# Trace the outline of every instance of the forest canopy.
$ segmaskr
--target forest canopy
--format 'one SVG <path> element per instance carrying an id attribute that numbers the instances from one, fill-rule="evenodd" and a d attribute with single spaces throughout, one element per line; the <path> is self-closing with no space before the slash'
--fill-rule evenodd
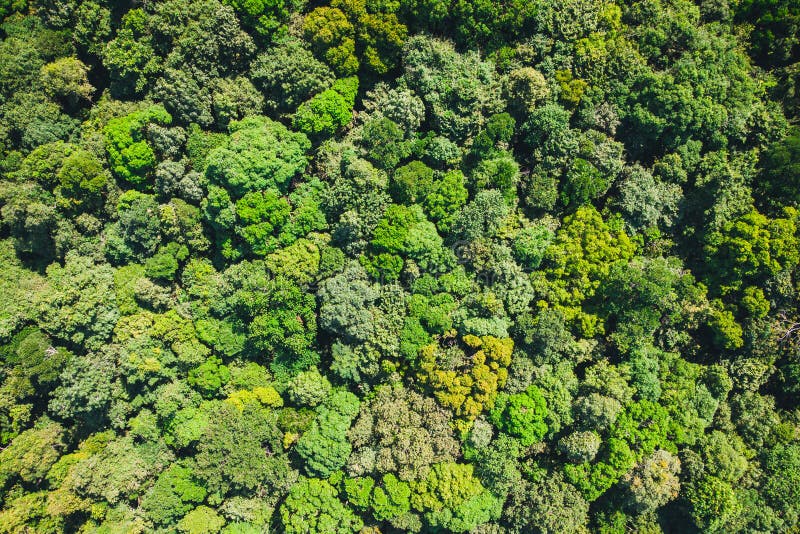
<path id="1" fill-rule="evenodd" d="M 266 533 L 729 533 L 795 532 L 800 522 L 800 4 L 789 0 L 391 0 L 121 0 L 0 0 L 0 532 L 247 534 Z"/>

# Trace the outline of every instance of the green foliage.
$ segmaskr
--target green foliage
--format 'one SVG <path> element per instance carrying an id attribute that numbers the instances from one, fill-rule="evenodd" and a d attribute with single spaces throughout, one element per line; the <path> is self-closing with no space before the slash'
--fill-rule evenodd
<path id="1" fill-rule="evenodd" d="M 229 126 L 230 134 L 222 144 L 209 152 L 205 160 L 205 173 L 210 181 L 228 189 L 233 196 L 240 197 L 247 193 L 272 188 L 285 191 L 290 181 L 305 168 L 307 161 L 305 153 L 310 147 L 310 143 L 304 134 L 290 131 L 284 126 L 265 117 L 249 117 L 239 121 L 232 121 Z"/>
<path id="2" fill-rule="evenodd" d="M 709 321 L 709 325 L 713 332 L 715 344 L 719 347 L 726 350 L 735 350 L 741 348 L 744 344 L 742 327 L 737 323 L 733 313 L 723 307 L 721 301 L 717 300 L 712 304 L 715 304 L 710 314 Z"/>
<path id="3" fill-rule="evenodd" d="M 363 2 L 348 0 L 335 0 L 332 5 L 341 9 L 353 23 L 356 37 L 356 49 L 361 57 L 362 65 L 370 71 L 379 75 L 386 74 L 397 66 L 400 52 L 407 35 L 407 27 L 399 21 L 394 11 L 396 7 L 391 4 L 372 7 Z"/>
<path id="4" fill-rule="evenodd" d="M 208 89 L 202 85 L 190 72 L 169 68 L 164 71 L 161 78 L 157 81 L 152 93 L 161 101 L 176 123 L 181 124 L 195 123 L 206 127 L 210 126 L 213 120 L 211 109 L 211 103 L 212 99 Z"/>
<path id="5" fill-rule="evenodd" d="M 520 115 L 524 116 L 534 110 L 539 102 L 543 100 L 549 96 L 550 90 L 546 80 L 542 73 L 531 67 L 519 67 L 509 72 L 504 84 L 504 90 L 505 96 L 511 108 Z"/>
<path id="6" fill-rule="evenodd" d="M 764 489 L 764 493 L 767 500 L 774 509 L 780 513 L 786 514 L 787 522 L 792 523 L 797 521 L 797 512 L 800 495 L 798 491 L 797 481 L 800 474 L 800 452 L 796 443 L 786 445 L 779 445 L 767 453 L 765 468 L 769 474 Z"/>
<path id="7" fill-rule="evenodd" d="M 690 486 L 687 490 L 686 498 L 691 507 L 692 518 L 698 528 L 711 532 L 715 532 L 724 530 L 726 523 L 734 518 L 740 511 L 740 505 L 737 500 L 733 489 L 729 484 L 713 476 L 706 476 Z"/>
<path id="8" fill-rule="evenodd" d="M 114 438 L 113 433 L 102 433 L 88 438 L 77 452 L 64 456 L 51 470 L 50 477 L 54 475 L 53 471 L 63 471 L 63 478 L 60 482 L 57 514 L 68 512 L 70 506 L 78 505 L 78 510 L 96 500 L 103 500 L 111 506 L 131 500 L 142 493 L 151 484 L 153 479 L 175 459 L 172 453 L 161 443 L 135 443 L 131 437 Z M 60 464 L 65 460 L 69 460 L 64 464 Z"/>
<path id="9" fill-rule="evenodd" d="M 366 510 L 369 506 L 370 498 L 375 482 L 371 477 L 360 477 L 358 478 L 346 478 L 344 481 L 344 492 L 349 502 L 355 507 L 360 510 Z"/>
<path id="10" fill-rule="evenodd" d="M 369 473 L 395 473 L 400 480 L 407 481 L 423 478 L 433 464 L 451 460 L 458 454 L 459 446 L 450 427 L 450 418 L 448 412 L 431 399 L 397 384 L 392 386 L 386 385 L 377 388 L 373 397 L 367 402 L 362 403 L 360 414 L 347 434 L 354 448 L 346 468 L 352 475 L 361 475 Z"/>
<path id="11" fill-rule="evenodd" d="M 249 339 L 257 349 L 268 352 L 274 356 L 270 368 L 277 377 L 284 380 L 297 373 L 319 363 L 319 356 L 314 350 L 317 328 L 314 297 L 287 279 L 277 278 L 267 284 L 268 296 L 258 308 L 253 310 L 253 318 L 249 328 Z"/>
<path id="12" fill-rule="evenodd" d="M 314 241 L 300 238 L 294 243 L 278 250 L 266 256 L 265 263 L 268 270 L 277 276 L 281 276 L 301 284 L 307 284 L 315 280 L 320 273 L 323 251 Z"/>
<path id="13" fill-rule="evenodd" d="M 193 505 L 204 501 L 207 491 L 193 479 L 192 469 L 175 464 L 171 466 L 161 473 L 155 483 L 148 491 L 142 499 L 141 507 L 147 517 L 155 523 L 162 525 L 170 525 L 174 523 L 192 509 Z"/>
<path id="14" fill-rule="evenodd" d="M 705 299 L 705 289 L 695 281 L 692 275 L 683 271 L 677 258 L 637 258 L 627 262 L 618 262 L 611 267 L 606 278 L 598 289 L 598 302 L 606 302 L 600 305 L 606 312 L 605 320 L 613 332 L 610 336 L 622 351 L 629 350 L 656 334 L 666 337 L 679 337 L 681 325 L 692 326 L 697 318 L 695 314 L 686 310 L 693 309 L 699 311 L 707 306 Z"/>
<path id="15" fill-rule="evenodd" d="M 206 506 L 199 506 L 190 512 L 179 521 L 176 526 L 179 532 L 187 534 L 216 534 L 225 524 L 225 520 L 212 509 Z"/>
<path id="16" fill-rule="evenodd" d="M 517 462 L 521 455 L 523 449 L 519 442 L 505 435 L 499 435 L 496 439 L 491 441 L 491 426 L 481 419 L 471 429 L 467 442 L 469 446 L 464 455 L 476 464 L 476 474 L 486 488 L 493 494 L 502 498 L 518 487 L 522 480 L 522 476 Z"/>
<path id="17" fill-rule="evenodd" d="M 610 430 L 609 436 L 595 463 L 586 462 L 576 465 L 570 464 L 564 465 L 564 473 L 567 479 L 579 489 L 587 500 L 591 501 L 596 499 L 620 480 L 623 475 L 633 468 L 636 463 L 659 448 L 674 450 L 674 446 L 667 438 L 669 420 L 667 411 L 662 407 L 650 401 L 644 400 L 631 404 L 629 408 L 619 415 Z"/>
<path id="18" fill-rule="evenodd" d="M 0 9 L 0 18 L 4 18 L 11 14 L 15 12 L 23 12 L 27 6 L 27 2 L 24 0 L 7 0 L 2 3 Z"/>
<path id="19" fill-rule="evenodd" d="M 367 116 L 361 136 L 363 141 L 369 137 L 366 132 L 370 128 L 370 124 L 377 127 L 378 132 L 382 132 L 388 139 L 400 132 L 407 140 L 394 149 L 404 152 L 408 150 L 416 151 L 425 150 L 427 157 L 443 164 L 454 164 L 460 156 L 460 148 L 442 137 L 432 137 L 428 134 L 420 145 L 407 138 L 419 131 L 421 125 L 425 118 L 425 110 L 423 101 L 411 90 L 400 85 L 393 87 L 385 82 L 379 82 L 370 90 L 366 92 L 360 104 L 364 106 Z M 391 150 L 388 146 L 383 150 Z"/>
<path id="20" fill-rule="evenodd" d="M 333 74 L 325 64 L 315 59 L 302 40 L 285 38 L 276 42 L 253 62 L 252 71 L 253 82 L 265 95 L 265 102 L 268 107 L 283 112 L 294 111 L 300 104 L 328 87 L 333 81 Z"/>
<path id="21" fill-rule="evenodd" d="M 411 490 L 408 483 L 399 480 L 390 473 L 385 475 L 382 480 L 382 485 L 374 488 L 372 492 L 370 507 L 375 518 L 380 521 L 390 520 L 410 511 L 410 502 Z"/>
<path id="22" fill-rule="evenodd" d="M 293 403 L 311 407 L 315 407 L 329 397 L 331 390 L 331 385 L 327 378 L 320 374 L 316 368 L 312 368 L 307 371 L 301 372 L 293 378 L 289 385 L 289 396 Z"/>
<path id="23" fill-rule="evenodd" d="M 668 227 L 672 226 L 678 211 L 678 204 L 682 197 L 682 192 L 679 185 L 662 181 L 640 166 L 635 166 L 628 172 L 619 185 L 620 195 L 616 202 L 625 219 L 628 226 L 634 230 L 638 230 L 650 228 L 657 226 Z"/>
<path id="24" fill-rule="evenodd" d="M 328 89 L 313 97 L 299 107 L 293 119 L 293 127 L 311 137 L 330 136 L 350 122 L 352 115 L 352 111 L 358 87 L 358 78 L 352 77 L 338 80 Z"/>
<path id="25" fill-rule="evenodd" d="M 287 220 L 290 212 L 290 204 L 273 189 L 265 191 L 256 191 L 247 193 L 235 203 L 235 211 L 238 223 L 237 228 L 239 234 L 247 244 L 254 254 L 263 256 L 275 249 L 277 245 L 277 239 L 274 235 Z"/>
<path id="26" fill-rule="evenodd" d="M 238 120 L 248 116 L 260 114 L 264 105 L 262 96 L 248 79 L 244 77 L 239 77 L 234 79 L 228 78 L 221 79 L 217 84 L 212 95 L 212 109 L 217 125 L 221 128 L 226 128 L 231 120 Z"/>
<path id="27" fill-rule="evenodd" d="M 154 196 L 146 194 L 133 190 L 128 190 L 119 197 L 117 205 L 118 220 L 109 233 L 110 237 L 106 244 L 106 255 L 114 262 L 121 263 L 134 258 L 141 260 L 150 256 L 156 252 L 160 239 L 160 222 L 157 216 L 159 208 Z"/>
<path id="28" fill-rule="evenodd" d="M 741 438 L 735 434 L 726 434 L 719 431 L 714 431 L 706 436 L 703 445 L 703 457 L 706 470 L 710 474 L 728 482 L 735 483 L 743 476 L 748 466 L 747 456 L 748 452 Z"/>
<path id="29" fill-rule="evenodd" d="M 366 157 L 375 165 L 386 170 L 394 169 L 401 161 L 409 156 L 411 152 L 411 147 L 409 142 L 405 140 L 405 134 L 399 125 L 388 118 L 381 117 L 367 121 L 361 132 L 361 143 L 366 151 Z"/>
<path id="30" fill-rule="evenodd" d="M 497 396 L 497 392 L 505 383 L 508 375 L 507 368 L 511 361 L 513 343 L 511 339 L 499 339 L 491 336 L 477 337 L 470 334 L 462 338 L 468 350 L 475 352 L 468 358 L 456 347 L 444 349 L 436 344 L 427 345 L 420 350 L 418 365 L 418 377 L 421 383 L 431 389 L 438 402 L 444 406 L 452 409 L 458 419 L 456 423 L 458 428 L 464 430 L 468 429 L 474 419 L 485 410 L 493 407 Z M 448 353 L 456 353 L 452 355 L 453 364 L 447 365 Z M 444 366 L 438 363 L 444 361 Z"/>
<path id="31" fill-rule="evenodd" d="M 95 89 L 89 83 L 87 75 L 89 68 L 77 58 L 68 57 L 59 59 L 42 67 L 41 78 L 43 89 L 49 96 L 63 101 L 69 106 L 74 106 L 79 103 L 90 99 Z"/>
<path id="32" fill-rule="evenodd" d="M 359 69 L 359 61 L 355 53 L 355 29 L 344 13 L 339 8 L 323 6 L 315 9 L 304 18 L 303 29 L 305 38 L 315 50 L 317 54 L 324 58 L 337 74 L 346 76 L 354 74 Z"/>
<path id="33" fill-rule="evenodd" d="M 295 479 L 289 466 L 288 459 L 283 452 L 282 433 L 276 426 L 276 414 L 258 402 L 245 402 L 241 411 L 233 402 L 216 402 L 208 406 L 205 419 L 198 430 L 194 474 L 210 494 L 222 497 L 231 494 L 256 491 L 260 488 L 269 488 L 284 492 Z"/>
<path id="34" fill-rule="evenodd" d="M 122 394 L 117 378 L 119 370 L 113 354 L 91 353 L 85 356 L 70 359 L 60 376 L 60 385 L 53 391 L 48 410 L 59 417 L 74 419 L 84 422 L 91 429 L 106 422 L 108 411 L 113 401 Z"/>
<path id="35" fill-rule="evenodd" d="M 370 319 L 369 307 L 378 299 L 378 291 L 367 281 L 367 276 L 362 267 L 355 261 L 346 266 L 342 272 L 324 281 L 320 289 L 320 325 L 325 329 L 341 336 L 345 339 L 365 340 Z"/>
<path id="36" fill-rule="evenodd" d="M 541 440 L 547 432 L 547 427 L 544 421 L 546 416 L 547 408 L 544 397 L 536 386 L 530 386 L 524 393 L 509 395 L 502 394 L 498 396 L 496 403 L 490 414 L 491 421 L 500 429 L 519 439 L 523 446 L 529 446 Z"/>
<path id="37" fill-rule="evenodd" d="M 607 190 L 609 186 L 608 182 L 599 170 L 590 163 L 581 158 L 576 158 L 567 172 L 566 177 L 566 182 L 562 190 L 561 197 L 561 203 L 568 207 L 575 206 L 581 206 L 598 197 L 603 195 Z"/>
<path id="38" fill-rule="evenodd" d="M 590 431 L 579 431 L 565 436 L 559 440 L 559 447 L 569 460 L 575 462 L 584 462 L 593 460 L 596 456 L 602 443 L 597 433 Z"/>
<path id="39" fill-rule="evenodd" d="M 22 482 L 28 484 L 35 484 L 45 477 L 50 468 L 55 464 L 64 448 L 64 429 L 58 424 L 44 419 L 35 427 L 27 430 L 15 437 L 13 441 L 0 452 L 1 465 L 0 472 L 0 487 L 4 488 L 10 483 Z"/>
<path id="40" fill-rule="evenodd" d="M 428 37 L 418 35 L 408 39 L 404 47 L 405 81 L 423 100 L 433 126 L 437 131 L 455 141 L 461 141 L 477 132 L 488 115 L 500 110 L 500 86 L 490 63 L 482 61 L 476 51 L 462 55 L 455 51 L 451 44 Z"/>
<path id="41" fill-rule="evenodd" d="M 429 193 L 433 187 L 434 175 L 434 171 L 422 162 L 414 161 L 396 169 L 393 175 L 390 189 L 395 200 L 400 203 L 407 204 L 421 203 Z"/>
<path id="42" fill-rule="evenodd" d="M 150 278 L 158 280 L 170 281 L 174 279 L 176 273 L 179 267 L 179 261 L 185 260 L 188 256 L 188 249 L 173 242 L 164 247 L 155 255 L 148 259 L 145 263 L 145 274 Z"/>
<path id="43" fill-rule="evenodd" d="M 149 181 L 156 164 L 156 157 L 145 136 L 145 131 L 149 124 L 167 125 L 171 123 L 172 118 L 162 106 L 152 106 L 122 117 L 110 119 L 103 130 L 106 140 L 105 145 L 111 169 L 118 178 L 126 181 L 135 186 L 150 187 Z"/>
<path id="44" fill-rule="evenodd" d="M 222 0 L 115 2 L 104 0 L 0 0 L 0 532 L 183 532 L 187 533 L 338 532 L 524 533 L 795 532 L 800 526 L 798 309 L 800 130 L 800 10 L 789 0 L 494 1 L 486 0 Z"/>
<path id="45" fill-rule="evenodd" d="M 51 259 L 54 253 L 54 232 L 58 219 L 53 196 L 38 186 L 32 184 L 23 188 L 15 188 L 5 184 L 1 191 L 3 204 L 0 210 L 5 228 L 13 238 L 13 247 L 20 255 L 47 260 Z"/>
<path id="46" fill-rule="evenodd" d="M 754 25 L 750 41 L 753 55 L 760 63 L 768 65 L 779 65 L 797 61 L 797 55 L 796 50 L 798 19 L 800 15 L 796 5 L 786 1 L 768 2 L 761 0 L 749 0 L 737 5 L 735 11 L 738 18 L 748 21 Z"/>
<path id="47" fill-rule="evenodd" d="M 478 479 L 474 477 L 472 464 L 441 463 L 433 466 L 426 478 L 412 483 L 411 505 L 415 510 L 422 512 L 427 523 L 433 528 L 442 528 L 455 532 L 466 532 L 497 517 L 500 510 L 500 502 L 483 487 Z"/>
<path id="48" fill-rule="evenodd" d="M 189 372 L 187 382 L 204 396 L 210 398 L 216 396 L 222 386 L 227 383 L 230 377 L 230 373 L 228 367 L 223 364 L 220 358 L 212 356 L 199 366 Z"/>
<path id="49" fill-rule="evenodd" d="M 358 412 L 359 401 L 357 397 L 351 393 L 344 391 L 336 391 L 320 406 L 316 409 L 317 417 L 309 430 L 301 436 L 297 444 L 296 451 L 303 460 L 307 473 L 325 477 L 344 466 L 352 449 L 352 445 L 348 442 L 346 434 L 349 427 Z"/>
<path id="50" fill-rule="evenodd" d="M 37 414 L 42 398 L 56 386 L 61 371 L 73 355 L 65 349 L 53 347 L 49 338 L 39 330 L 31 327 L 20 330 L 12 339 L 10 343 L 0 349 L 5 368 L 0 395 L 0 443 L 7 444 L 32 423 Z"/>
<path id="51" fill-rule="evenodd" d="M 572 73 L 568 70 L 560 70 L 555 73 L 555 78 L 559 85 L 560 91 L 560 98 L 568 107 L 573 108 L 578 106 L 585 91 L 588 85 L 585 81 L 574 77 Z"/>
<path id="52" fill-rule="evenodd" d="M 392 11 L 397 7 L 390 4 L 369 6 L 364 2 L 345 0 L 336 0 L 329 6 L 316 8 L 305 17 L 303 28 L 305 37 L 319 55 L 323 57 L 339 75 L 347 76 L 355 73 L 361 65 L 377 74 L 385 74 L 394 68 L 400 51 L 408 31 Z"/>
<path id="53" fill-rule="evenodd" d="M 503 224 L 509 212 L 509 207 L 505 202 L 500 192 L 495 190 L 479 191 L 475 196 L 461 211 L 453 221 L 453 232 L 467 240 L 473 240 L 479 237 L 493 237 Z"/>
<path id="54" fill-rule="evenodd" d="M 347 533 L 358 532 L 363 525 L 362 521 L 339 500 L 336 489 L 324 480 L 309 478 L 302 478 L 298 483 L 294 485 L 280 509 L 280 516 L 284 530 L 288 533 L 314 532 Z"/>
<path id="55" fill-rule="evenodd" d="M 513 245 L 513 250 L 515 257 L 523 267 L 532 270 L 538 268 L 544 258 L 547 248 L 554 236 L 553 232 L 545 226 L 541 225 L 537 225 L 521 229 L 514 238 Z"/>
<path id="56" fill-rule="evenodd" d="M 623 231 L 610 227 L 593 207 L 582 207 L 577 210 L 574 215 L 568 216 L 545 252 L 544 270 L 536 273 L 535 284 L 543 289 L 546 302 L 564 313 L 565 317 L 578 332 L 587 337 L 603 331 L 603 326 L 596 316 L 584 312 L 580 307 L 581 303 L 594 294 L 602 278 L 607 275 L 612 264 L 617 261 L 631 258 L 635 249 L 634 245 Z"/>
<path id="57" fill-rule="evenodd" d="M 504 516 L 510 526 L 511 532 L 526 532 L 532 530 L 536 530 L 544 532 L 564 529 L 573 532 L 588 532 L 586 525 L 589 508 L 588 504 L 577 490 L 567 482 L 563 478 L 559 473 L 556 472 L 525 486 L 521 491 L 514 491 L 511 496 L 510 501 L 504 512 Z"/>
<path id="58" fill-rule="evenodd" d="M 719 291 L 723 296 L 741 290 L 744 284 L 758 284 L 786 269 L 792 269 L 800 260 L 800 256 L 796 253 L 797 245 L 795 220 L 797 216 L 795 210 L 787 208 L 784 218 L 770 219 L 753 210 L 740 218 L 725 225 L 720 230 L 708 236 L 705 249 L 709 259 L 709 267 L 716 270 L 720 274 L 716 277 Z"/>
<path id="59" fill-rule="evenodd" d="M 800 177 L 798 162 L 800 158 L 800 132 L 792 129 L 785 138 L 770 145 L 761 158 L 761 172 L 760 179 L 754 188 L 760 202 L 773 209 L 788 204 L 794 207 L 798 206 L 797 190 L 796 186 Z"/>
<path id="60" fill-rule="evenodd" d="M 665 450 L 658 450 L 639 464 L 622 479 L 629 493 L 630 506 L 638 512 L 642 512 L 656 509 L 678 496 L 680 484 L 678 477 L 680 470 L 680 460 Z"/>
<path id="61" fill-rule="evenodd" d="M 471 177 L 472 189 L 478 191 L 484 189 L 495 188 L 499 190 L 502 194 L 507 203 L 512 203 L 516 199 L 517 189 L 517 184 L 519 177 L 519 166 L 512 156 L 508 153 L 500 152 L 494 157 L 481 160 L 473 171 Z"/>
<path id="62" fill-rule="evenodd" d="M 48 269 L 48 276 L 50 283 L 48 293 L 41 295 L 38 305 L 38 310 L 42 319 L 42 328 L 58 338 L 90 348 L 98 348 L 109 337 L 119 316 L 114 293 L 113 269 L 106 264 L 95 264 L 90 258 L 80 256 L 76 253 L 69 253 L 66 259 L 65 265 L 52 264 Z"/>
<path id="63" fill-rule="evenodd" d="M 369 250 L 371 256 L 361 259 L 368 273 L 374 277 L 389 280 L 397 279 L 404 266 L 403 256 L 410 258 L 423 270 L 430 271 L 440 270 L 446 264 L 447 258 L 441 238 L 438 234 L 434 225 L 427 220 L 421 208 L 417 204 L 409 208 L 401 205 L 391 205 L 386 210 L 374 231 Z"/>
<path id="64" fill-rule="evenodd" d="M 75 22 L 73 33 L 74 38 L 78 46 L 92 54 L 96 55 L 100 55 L 107 41 L 111 35 L 111 14 L 109 9 L 98 3 L 90 1 L 83 3 L 74 12 Z"/>
<path id="65" fill-rule="evenodd" d="M 467 189 L 464 184 L 464 177 L 461 171 L 455 170 L 444 174 L 440 180 L 436 180 L 422 200 L 422 206 L 429 218 L 437 225 L 437 229 L 443 232 L 449 231 L 453 224 L 456 215 L 466 202 L 468 197 Z"/>
<path id="66" fill-rule="evenodd" d="M 288 20 L 291 6 L 293 5 L 282 0 L 259 0 L 255 1 L 229 0 L 225 2 L 232 6 L 240 16 L 244 25 L 253 28 L 258 34 L 268 38 L 281 31 L 282 25 Z"/>
<path id="67" fill-rule="evenodd" d="M 146 14 L 140 9 L 134 9 L 125 14 L 122 23 L 113 40 L 107 43 L 102 52 L 103 65 L 108 69 L 115 93 L 121 95 L 134 95 L 141 94 L 151 82 L 153 76 L 160 70 L 160 59 L 149 40 L 145 38 L 145 26 Z"/>
<path id="68" fill-rule="evenodd" d="M 58 191 L 57 202 L 64 209 L 89 209 L 98 207 L 102 200 L 102 194 L 106 188 L 109 181 L 107 174 L 98 158 L 89 152 L 81 149 L 77 149 L 65 158 L 57 175 L 60 187 Z"/>

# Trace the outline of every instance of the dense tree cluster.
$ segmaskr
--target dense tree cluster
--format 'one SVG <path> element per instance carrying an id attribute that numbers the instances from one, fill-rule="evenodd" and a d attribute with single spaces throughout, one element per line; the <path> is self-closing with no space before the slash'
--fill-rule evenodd
<path id="1" fill-rule="evenodd" d="M 800 20 L 799 3 L 788 0 L 566 0 L 561 2 L 464 0 L 171 0 L 139 2 L 102 0 L 0 0 L 0 532 L 361 533 L 391 532 L 546 533 L 796 532 L 800 527 Z"/>

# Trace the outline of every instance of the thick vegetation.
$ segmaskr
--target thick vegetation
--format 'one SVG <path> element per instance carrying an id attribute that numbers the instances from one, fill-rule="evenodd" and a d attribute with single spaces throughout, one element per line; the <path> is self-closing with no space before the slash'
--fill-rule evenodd
<path id="1" fill-rule="evenodd" d="M 163 533 L 584 533 L 796 532 L 800 523 L 800 7 L 790 0 L 391 0 L 159 0 L 0 0 L 0 532 Z"/>

